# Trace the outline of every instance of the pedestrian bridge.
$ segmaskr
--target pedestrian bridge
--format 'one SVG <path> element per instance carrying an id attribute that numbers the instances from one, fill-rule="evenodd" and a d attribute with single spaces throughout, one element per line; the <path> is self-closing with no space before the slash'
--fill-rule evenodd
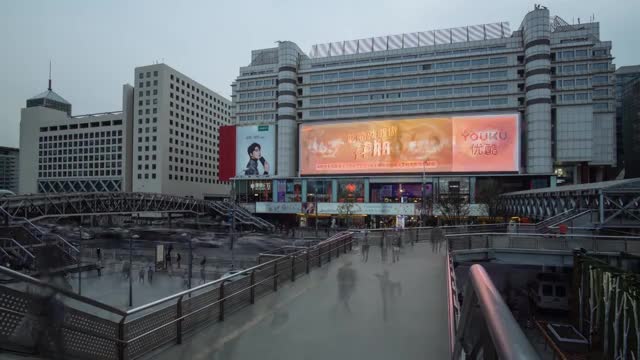
<path id="1" fill-rule="evenodd" d="M 402 233 L 374 232 L 366 234 L 350 232 L 340 233 L 312 247 L 286 251 L 279 255 L 269 254 L 273 259 L 246 270 L 132 309 L 116 308 L 62 289 L 55 289 L 64 301 L 64 318 L 54 327 L 62 332 L 61 343 L 50 342 L 48 350 L 51 354 L 60 349 L 65 358 L 94 359 L 303 359 L 350 358 L 385 359 L 464 358 L 517 358 L 536 359 L 537 355 L 481 267 L 472 267 L 464 298 L 464 309 L 458 302 L 458 292 L 443 232 L 411 230 Z M 0 286 L 0 347 L 32 352 L 35 347 L 24 330 L 26 321 L 38 299 L 15 287 Z M 33 288 L 51 289 L 52 285 L 0 267 L 0 275 L 19 280 Z M 399 236 L 403 242 L 395 258 L 395 249 L 387 245 Z M 368 255 L 363 254 L 361 244 L 371 243 Z"/>

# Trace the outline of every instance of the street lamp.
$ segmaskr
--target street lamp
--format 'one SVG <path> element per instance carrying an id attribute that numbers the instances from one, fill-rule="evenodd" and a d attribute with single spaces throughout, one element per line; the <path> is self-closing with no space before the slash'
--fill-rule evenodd
<path id="1" fill-rule="evenodd" d="M 427 160 L 424 160 L 423 163 L 422 184 L 422 201 L 421 220 L 422 226 L 425 226 L 426 206 L 426 166 Z"/>
<path id="2" fill-rule="evenodd" d="M 77 267 L 78 279 L 78 294 L 81 295 L 82 286 L 81 281 L 81 259 L 82 255 L 81 251 L 82 251 L 81 245 L 82 239 L 82 225 L 81 227 L 82 221 L 82 216 L 80 220 L 79 232 L 78 251 Z"/>
<path id="3" fill-rule="evenodd" d="M 128 273 L 129 279 L 129 307 L 133 307 L 133 299 L 132 280 L 132 255 L 133 253 L 132 246 L 134 238 L 136 240 L 140 238 L 138 234 L 130 236 L 129 241 L 129 275 Z"/>
<path id="4" fill-rule="evenodd" d="M 188 273 L 189 271 L 188 280 L 188 288 L 191 289 L 192 279 L 192 273 L 193 255 L 192 242 L 192 238 L 189 237 L 188 241 L 189 245 L 189 266 Z M 185 240 L 189 236 L 187 233 L 182 233 L 181 235 Z"/>

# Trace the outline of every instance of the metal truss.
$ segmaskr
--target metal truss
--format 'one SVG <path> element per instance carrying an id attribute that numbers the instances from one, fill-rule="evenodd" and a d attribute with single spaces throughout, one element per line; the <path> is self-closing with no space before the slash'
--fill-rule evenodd
<path id="1" fill-rule="evenodd" d="M 629 228 L 640 228 L 640 178 L 576 185 L 572 185 L 515 192 L 501 195 L 502 200 L 509 214 L 515 216 L 529 217 L 534 219 L 540 220 L 567 212 L 572 211 L 576 213 L 590 211 L 592 215 L 592 223 L 598 228 L 612 227 Z"/>
<path id="2" fill-rule="evenodd" d="M 50 180 L 38 181 L 38 193 L 57 193 L 80 192 L 116 192 L 122 190 L 122 180 L 118 179 L 109 180 L 107 179 L 85 180 L 66 180 Z"/>
<path id="3" fill-rule="evenodd" d="M 0 198 L 0 206 L 11 216 L 19 216 L 29 219 L 38 219 L 48 217 L 111 214 L 128 214 L 144 212 L 208 214 L 223 216 L 234 216 L 238 225 L 250 225 L 260 229 L 269 230 L 273 228 L 272 224 L 248 212 L 239 206 L 226 202 L 219 202 L 155 193 L 123 192 L 73 192 L 71 193 L 55 193 L 11 196 Z"/>

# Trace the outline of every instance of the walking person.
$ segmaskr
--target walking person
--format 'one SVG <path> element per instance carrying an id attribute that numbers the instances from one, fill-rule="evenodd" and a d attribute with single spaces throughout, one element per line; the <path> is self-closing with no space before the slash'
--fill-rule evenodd
<path id="1" fill-rule="evenodd" d="M 181 267 L 181 257 L 180 253 L 177 253 L 176 256 L 177 269 L 180 269 Z"/>
<path id="2" fill-rule="evenodd" d="M 392 262 L 396 262 L 399 261 L 399 255 L 401 243 L 401 238 L 400 231 L 396 230 L 397 232 L 396 236 L 393 240 L 392 245 Z"/>
<path id="3" fill-rule="evenodd" d="M 170 251 L 168 251 L 165 256 L 165 268 L 169 271 L 167 272 L 172 273 L 171 255 Z"/>
<path id="4" fill-rule="evenodd" d="M 387 255 L 388 251 L 385 236 L 384 231 L 382 237 L 380 241 L 381 254 L 381 258 L 382 262 L 386 262 L 387 259 Z"/>
<path id="5" fill-rule="evenodd" d="M 152 284 L 153 280 L 153 273 L 154 273 L 153 269 L 151 265 L 149 265 L 147 271 L 147 275 L 149 284 Z"/>
<path id="6" fill-rule="evenodd" d="M 206 281 L 206 277 L 205 268 L 203 265 L 200 270 L 200 284 L 204 284 Z"/>
<path id="7" fill-rule="evenodd" d="M 139 282 L 140 282 L 144 283 L 145 275 L 144 266 L 141 266 L 139 270 Z"/>
<path id="8" fill-rule="evenodd" d="M 188 272 L 186 269 L 183 273 L 182 280 L 183 278 L 183 288 L 187 289 L 188 287 Z"/>
<path id="9" fill-rule="evenodd" d="M 364 237 L 362 245 L 362 260 L 363 262 L 367 262 L 368 260 L 369 251 L 370 247 L 368 236 L 368 232 L 366 230 L 364 233 Z"/>

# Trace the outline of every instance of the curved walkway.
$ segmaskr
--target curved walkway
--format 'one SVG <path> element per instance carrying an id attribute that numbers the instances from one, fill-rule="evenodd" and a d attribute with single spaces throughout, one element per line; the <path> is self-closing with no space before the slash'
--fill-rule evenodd
<path id="1" fill-rule="evenodd" d="M 420 243 L 412 247 L 408 245 L 401 250 L 399 262 L 392 263 L 390 248 L 386 260 L 382 262 L 380 246 L 371 246 L 368 262 L 363 262 L 359 248 L 351 254 L 344 255 L 310 274 L 285 285 L 279 291 L 228 317 L 225 322 L 186 336 L 182 344 L 162 349 L 148 356 L 149 359 L 223 359 L 228 360 L 261 359 L 324 359 L 450 359 L 449 348 L 446 285 L 446 271 L 444 255 L 432 253 L 431 243 Z"/>

